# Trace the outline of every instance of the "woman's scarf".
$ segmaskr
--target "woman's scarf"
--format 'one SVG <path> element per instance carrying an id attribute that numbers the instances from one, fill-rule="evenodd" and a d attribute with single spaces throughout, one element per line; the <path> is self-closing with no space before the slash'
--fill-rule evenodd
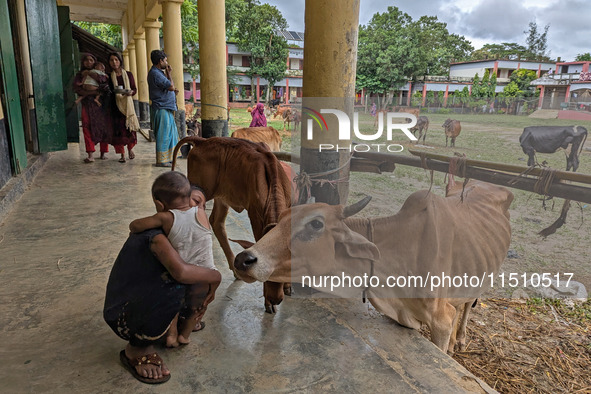
<path id="1" fill-rule="evenodd" d="M 264 104 L 260 103 L 258 103 L 255 108 L 251 113 L 252 117 L 252 121 L 251 122 L 250 127 L 265 127 L 267 126 L 267 122 L 266 118 L 264 114 Z"/>
<path id="2" fill-rule="evenodd" d="M 139 122 L 136 115 L 133 100 L 131 96 L 120 94 L 116 94 L 116 103 L 119 110 L 126 118 L 126 122 L 125 125 L 128 130 L 133 131 L 139 131 L 140 127 Z M 123 81 L 123 85 L 125 89 L 130 89 L 130 83 L 129 78 L 126 71 L 121 67 L 121 73 Z M 112 71 L 111 76 L 114 88 L 118 86 L 117 77 L 116 71 Z"/>

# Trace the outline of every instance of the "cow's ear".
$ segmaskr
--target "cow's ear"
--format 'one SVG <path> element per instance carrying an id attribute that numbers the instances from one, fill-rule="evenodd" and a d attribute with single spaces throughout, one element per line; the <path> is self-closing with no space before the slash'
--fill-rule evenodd
<path id="1" fill-rule="evenodd" d="M 369 260 L 376 261 L 380 259 L 380 252 L 376 245 L 360 235 L 351 231 L 348 231 L 340 237 L 336 237 L 336 258 L 338 262 L 342 258 L 349 260 L 348 258 Z M 339 255 L 339 254 L 344 252 L 345 256 Z"/>
<path id="2" fill-rule="evenodd" d="M 243 247 L 245 249 L 247 249 L 253 246 L 254 244 L 253 242 L 245 240 L 238 240 L 230 239 L 228 240 L 237 243 Z"/>

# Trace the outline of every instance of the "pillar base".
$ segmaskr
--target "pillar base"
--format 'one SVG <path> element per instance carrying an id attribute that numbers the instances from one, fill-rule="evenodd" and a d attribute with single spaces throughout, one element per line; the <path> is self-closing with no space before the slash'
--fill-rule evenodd
<path id="1" fill-rule="evenodd" d="M 141 122 L 149 122 L 150 118 L 150 112 L 149 103 L 139 101 L 139 113 L 138 120 Z"/>
<path id="2" fill-rule="evenodd" d="M 177 128 L 179 139 L 179 140 L 187 136 L 186 131 L 186 111 L 184 110 L 177 110 L 175 113 L 175 121 Z"/>
<path id="3" fill-rule="evenodd" d="M 347 181 L 338 181 L 335 185 L 328 183 L 321 184 L 316 182 L 312 183 L 311 193 L 315 198 L 315 202 L 323 202 L 331 205 L 346 204 L 349 190 L 349 168 L 348 166 L 337 172 L 323 176 L 322 180 L 335 181 L 345 178 Z M 351 154 L 347 151 L 338 152 L 336 151 L 325 151 L 319 152 L 318 148 L 314 149 L 306 148 L 301 147 L 300 169 L 310 175 L 313 174 L 326 172 L 329 167 L 335 169 L 341 167 L 341 163 L 346 162 Z"/>
<path id="4" fill-rule="evenodd" d="M 134 109 L 137 117 L 140 118 L 140 108 L 139 101 L 134 99 L 133 101 L 134 105 Z"/>
<path id="5" fill-rule="evenodd" d="M 216 137 L 229 137 L 228 130 L 228 120 L 210 120 L 202 119 L 202 134 L 203 138 Z"/>

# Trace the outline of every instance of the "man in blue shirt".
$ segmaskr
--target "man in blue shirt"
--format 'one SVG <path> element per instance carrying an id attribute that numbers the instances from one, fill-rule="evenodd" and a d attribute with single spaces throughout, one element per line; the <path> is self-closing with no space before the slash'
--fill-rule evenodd
<path id="1" fill-rule="evenodd" d="M 175 89 L 171 74 L 172 69 L 167 60 L 167 55 L 161 50 L 155 50 L 151 52 L 151 60 L 153 65 L 148 74 L 149 97 L 152 103 L 153 126 L 156 139 L 156 166 L 161 167 L 171 167 L 173 159 L 173 154 L 174 148 L 178 142 L 178 134 L 174 116 L 174 112 L 177 110 L 176 99 L 177 89 Z"/>

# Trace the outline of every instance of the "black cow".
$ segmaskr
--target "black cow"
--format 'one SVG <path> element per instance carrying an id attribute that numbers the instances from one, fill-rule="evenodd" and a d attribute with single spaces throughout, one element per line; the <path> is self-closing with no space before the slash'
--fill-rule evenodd
<path id="1" fill-rule="evenodd" d="M 519 140 L 524 153 L 529 156 L 528 163 L 528 167 L 535 164 L 534 156 L 535 152 L 546 153 L 553 153 L 560 148 L 566 149 L 572 143 L 570 155 L 567 158 L 567 171 L 571 170 L 576 171 L 579 165 L 579 155 L 582 149 L 588 133 L 585 127 L 579 126 L 532 126 L 530 127 L 525 127 L 523 132 Z"/>
<path id="2" fill-rule="evenodd" d="M 280 104 L 281 100 L 280 98 L 278 98 L 270 100 L 269 105 L 272 109 L 273 108 Z"/>

